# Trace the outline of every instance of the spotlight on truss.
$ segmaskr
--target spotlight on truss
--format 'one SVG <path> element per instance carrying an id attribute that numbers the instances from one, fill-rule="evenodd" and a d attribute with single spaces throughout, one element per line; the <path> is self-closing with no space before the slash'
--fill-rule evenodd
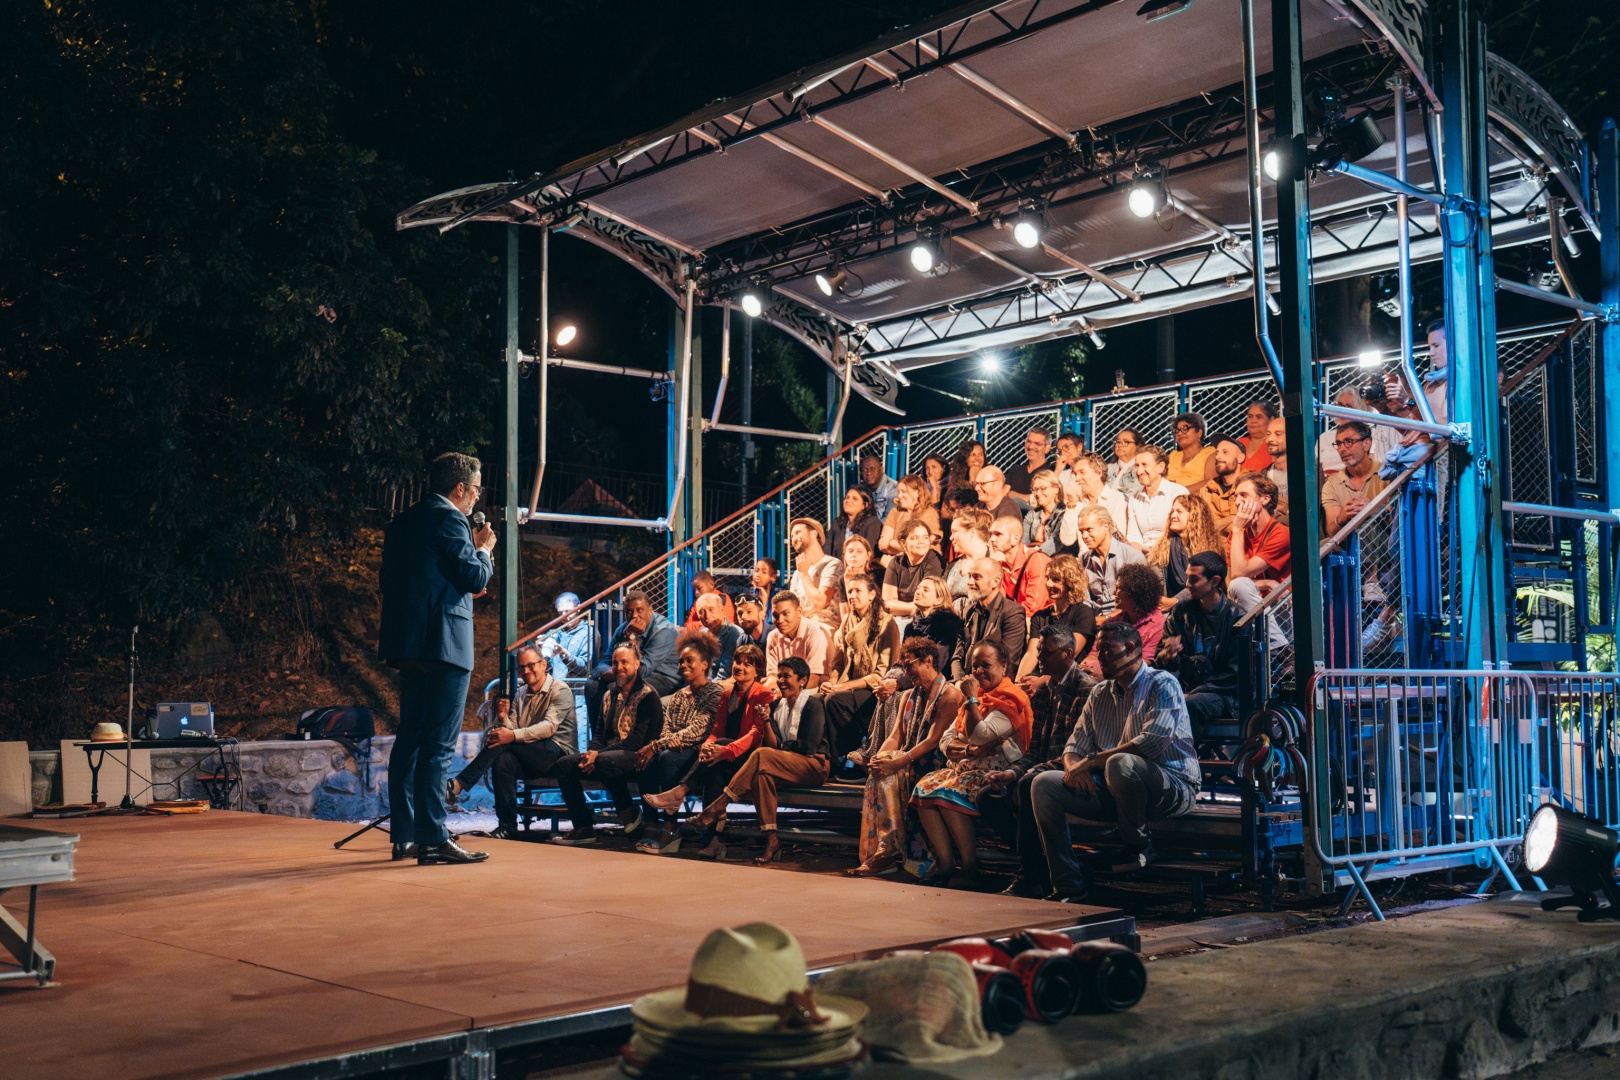
<path id="1" fill-rule="evenodd" d="M 910 251 L 910 261 L 916 271 L 924 274 L 932 272 L 939 263 L 939 248 L 936 242 L 923 238 L 919 238 Z"/>
<path id="2" fill-rule="evenodd" d="M 848 272 L 841 268 L 836 268 L 829 272 L 820 272 L 816 274 L 814 279 L 817 286 L 824 296 L 830 297 L 844 291 L 844 286 L 848 279 Z"/>
<path id="3" fill-rule="evenodd" d="M 741 296 L 740 305 L 745 314 L 752 318 L 757 318 L 763 313 L 763 301 L 759 294 L 753 291 L 748 291 Z"/>
<path id="4" fill-rule="evenodd" d="M 576 326 L 572 324 L 565 324 L 559 328 L 555 335 L 554 340 L 555 344 L 559 347 L 564 347 L 570 344 L 576 339 L 578 331 Z"/>
<path id="5" fill-rule="evenodd" d="M 1044 224 L 1039 213 L 1033 209 L 1026 209 L 1020 213 L 1013 227 L 1013 238 L 1020 247 L 1027 249 L 1034 249 L 1040 245 L 1044 230 Z"/>
<path id="6" fill-rule="evenodd" d="M 989 375 L 999 374 L 1002 369 L 1002 359 L 999 354 L 992 352 L 986 352 L 979 355 L 979 367 L 982 374 Z"/>
<path id="7" fill-rule="evenodd" d="M 1128 209 L 1136 217 L 1145 219 L 1154 217 L 1165 204 L 1165 193 L 1161 184 L 1157 181 L 1147 177 L 1138 177 L 1130 186 L 1127 196 Z"/>

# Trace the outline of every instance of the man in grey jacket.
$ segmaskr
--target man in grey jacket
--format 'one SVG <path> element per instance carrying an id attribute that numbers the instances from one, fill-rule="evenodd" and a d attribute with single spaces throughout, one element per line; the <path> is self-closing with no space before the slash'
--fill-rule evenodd
<path id="1" fill-rule="evenodd" d="M 526 646 L 517 654 L 517 669 L 522 681 L 507 721 L 487 732 L 485 749 L 452 781 L 451 797 L 471 788 L 486 769 L 491 771 L 498 827 L 487 835 L 493 839 L 514 839 L 517 833 L 517 780 L 533 780 L 552 775 L 557 760 L 578 752 L 576 705 L 571 687 L 551 674 L 538 649 Z"/>

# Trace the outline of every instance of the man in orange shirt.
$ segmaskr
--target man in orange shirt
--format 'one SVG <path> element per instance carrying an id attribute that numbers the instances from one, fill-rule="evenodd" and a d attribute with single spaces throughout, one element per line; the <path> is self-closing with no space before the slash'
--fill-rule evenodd
<path id="1" fill-rule="evenodd" d="M 992 556 L 1003 566 L 1003 590 L 1009 598 L 1018 602 L 1024 609 L 1026 616 L 1030 616 L 1050 605 L 1050 597 L 1045 582 L 1045 571 L 1050 558 L 1038 549 L 1027 546 L 1022 542 L 1022 524 L 1013 518 L 1000 517 L 994 520 L 990 528 L 990 544 Z"/>

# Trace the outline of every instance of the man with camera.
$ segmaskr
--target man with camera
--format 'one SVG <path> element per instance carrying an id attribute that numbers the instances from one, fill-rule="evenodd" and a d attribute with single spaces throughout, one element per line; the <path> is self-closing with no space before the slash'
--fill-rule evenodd
<path id="1" fill-rule="evenodd" d="M 1202 733 L 1213 720 L 1238 717 L 1239 665 L 1242 655 L 1236 627 L 1245 612 L 1225 596 L 1227 565 L 1222 555 L 1208 550 L 1191 556 L 1185 577 L 1189 598 L 1176 604 L 1168 616 L 1154 660 L 1155 667 L 1176 673 L 1183 689 L 1186 706 L 1195 735 Z"/>
<path id="2" fill-rule="evenodd" d="M 379 655 L 400 668 L 400 719 L 388 769 L 394 860 L 416 858 L 419 864 L 482 862 L 488 853 L 467 851 L 450 838 L 446 826 L 447 773 L 463 718 L 474 657 L 473 598 L 484 591 L 493 572 L 491 557 L 496 541 L 492 528 L 480 522 L 475 530 L 467 520 L 482 491 L 480 461 L 464 454 L 446 452 L 430 464 L 428 495 L 395 519 L 386 530 L 380 576 L 382 602 Z"/>

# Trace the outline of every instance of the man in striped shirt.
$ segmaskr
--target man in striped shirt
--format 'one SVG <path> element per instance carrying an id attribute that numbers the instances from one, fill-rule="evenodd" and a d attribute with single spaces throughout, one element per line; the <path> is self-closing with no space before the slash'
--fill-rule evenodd
<path id="1" fill-rule="evenodd" d="M 1118 870 L 1139 869 L 1154 858 L 1146 823 L 1187 814 L 1202 778 L 1182 690 L 1174 675 L 1145 666 L 1139 632 L 1128 623 L 1110 622 L 1100 628 L 1096 648 L 1105 681 L 1092 690 L 1065 748 L 1062 770 L 1038 774 L 1030 785 L 1031 805 L 1046 856 L 1054 892 L 1047 899 L 1081 903 L 1087 896 L 1087 886 L 1073 850 L 1067 815 L 1095 821 L 1118 821 L 1125 849 Z"/>

